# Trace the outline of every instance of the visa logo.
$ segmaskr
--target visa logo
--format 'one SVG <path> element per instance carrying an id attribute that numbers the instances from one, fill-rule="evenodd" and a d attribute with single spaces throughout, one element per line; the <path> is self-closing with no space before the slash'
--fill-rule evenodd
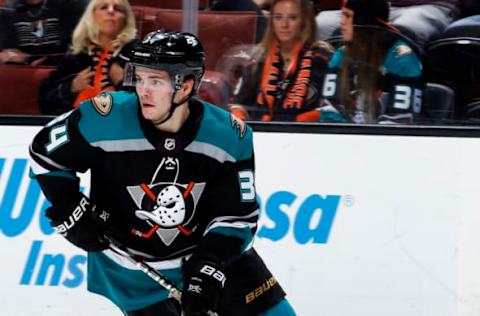
<path id="1" fill-rule="evenodd" d="M 289 231 L 297 243 L 302 244 L 312 243 L 319 244 L 327 243 L 329 237 L 331 232 L 335 216 L 341 199 L 341 195 L 328 195 L 324 197 L 318 194 L 313 194 L 303 199 L 299 198 L 295 193 L 287 191 L 277 191 L 270 195 L 263 206 L 259 197 L 258 201 L 261 206 L 261 215 L 267 219 L 267 223 L 263 224 L 258 231 L 257 236 L 261 238 L 266 238 L 274 241 L 278 241 L 286 237 Z"/>

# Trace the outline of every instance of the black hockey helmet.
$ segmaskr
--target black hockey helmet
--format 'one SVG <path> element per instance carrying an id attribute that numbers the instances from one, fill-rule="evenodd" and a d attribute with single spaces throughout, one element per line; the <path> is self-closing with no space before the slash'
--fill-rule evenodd
<path id="1" fill-rule="evenodd" d="M 358 25 L 379 25 L 384 26 L 388 23 L 389 15 L 389 5 L 387 0 L 345 0 L 345 7 L 354 11 L 354 19 L 353 24 Z"/>
<path id="2" fill-rule="evenodd" d="M 205 71 L 205 54 L 204 49 L 198 38 L 192 34 L 184 32 L 178 32 L 166 30 L 157 30 L 147 34 L 144 39 L 140 42 L 132 49 L 129 62 L 126 66 L 125 72 L 124 85 L 131 86 L 135 86 L 135 67 L 139 66 L 167 71 L 172 80 L 174 91 L 178 90 L 186 77 L 193 76 L 194 82 L 192 96 L 197 91 Z"/>

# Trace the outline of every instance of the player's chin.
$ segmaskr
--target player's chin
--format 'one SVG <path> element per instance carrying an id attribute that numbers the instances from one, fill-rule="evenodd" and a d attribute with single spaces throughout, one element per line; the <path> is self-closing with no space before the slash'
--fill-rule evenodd
<path id="1" fill-rule="evenodd" d="M 151 121 L 152 123 L 156 124 L 159 122 L 163 122 L 166 117 L 167 117 L 168 113 L 158 113 L 158 108 L 155 112 L 151 109 L 145 109 L 145 111 L 142 107 L 142 113 L 144 118 L 147 120 Z"/>
<path id="2" fill-rule="evenodd" d="M 154 121 L 155 120 L 160 116 L 162 116 L 157 113 L 158 111 L 159 110 L 154 108 L 156 107 L 150 107 L 142 106 L 141 110 L 142 112 L 143 117 L 148 120 Z"/>

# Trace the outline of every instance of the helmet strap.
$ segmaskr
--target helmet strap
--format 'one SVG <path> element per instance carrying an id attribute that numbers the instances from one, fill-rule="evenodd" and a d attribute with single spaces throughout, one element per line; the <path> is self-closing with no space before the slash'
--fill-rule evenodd
<path id="1" fill-rule="evenodd" d="M 156 123 L 156 125 L 160 125 L 164 123 L 170 119 L 172 117 L 173 113 L 177 107 L 189 100 L 191 96 L 191 94 L 190 94 L 184 98 L 184 99 L 177 103 L 175 102 L 174 101 L 175 96 L 178 89 L 175 88 L 175 90 L 173 94 L 172 93 L 171 104 L 167 117 L 160 122 L 158 123 Z"/>

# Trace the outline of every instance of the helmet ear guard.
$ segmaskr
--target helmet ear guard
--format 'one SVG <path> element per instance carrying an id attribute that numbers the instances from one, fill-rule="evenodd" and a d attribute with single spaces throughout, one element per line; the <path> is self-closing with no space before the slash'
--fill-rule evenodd
<path id="1" fill-rule="evenodd" d="M 205 71 L 205 55 L 203 47 L 198 38 L 194 35 L 189 33 L 160 30 L 149 33 L 145 36 L 144 40 L 137 44 L 131 52 L 130 61 L 125 67 L 124 78 L 124 85 L 129 86 L 136 86 L 136 67 L 144 67 L 156 70 L 162 70 L 168 72 L 175 92 L 180 89 L 186 77 L 192 76 L 194 83 L 191 95 L 192 96 L 197 92 Z"/>

